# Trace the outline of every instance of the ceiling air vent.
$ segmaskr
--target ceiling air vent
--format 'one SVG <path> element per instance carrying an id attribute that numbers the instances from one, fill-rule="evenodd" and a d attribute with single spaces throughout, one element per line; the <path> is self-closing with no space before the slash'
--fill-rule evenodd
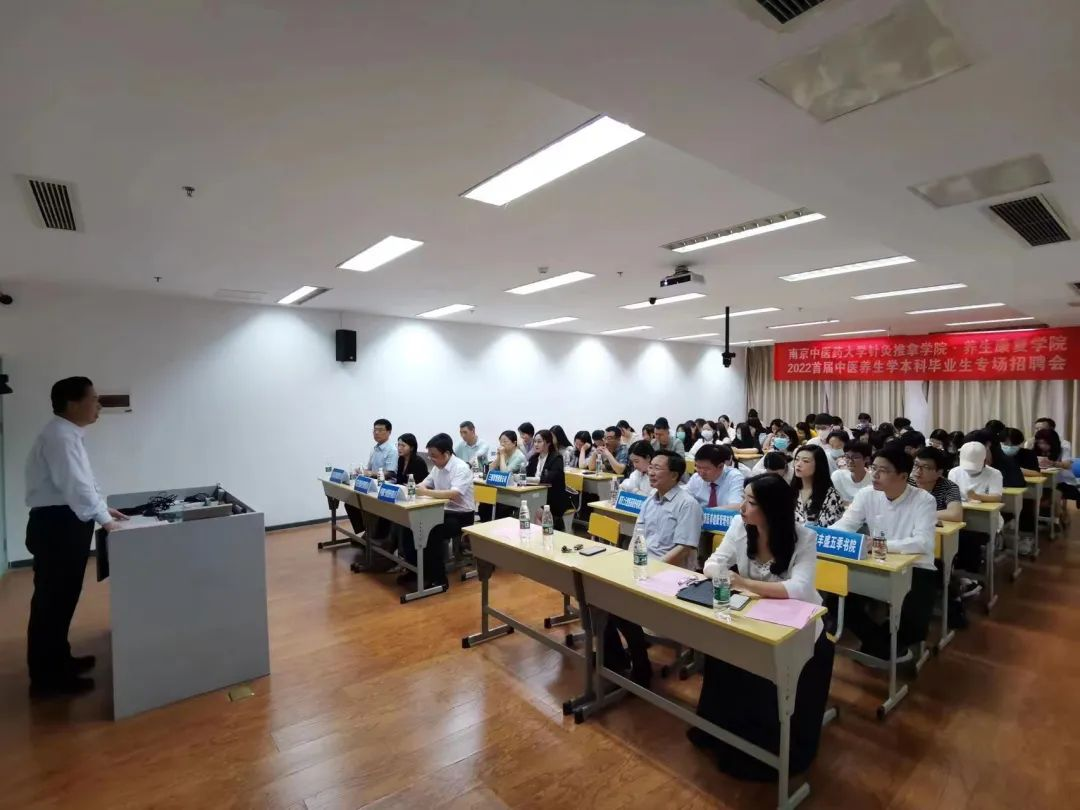
<path id="1" fill-rule="evenodd" d="M 989 206 L 990 210 L 1031 246 L 1039 246 L 1072 240 L 1060 218 L 1053 210 L 1043 195 L 1034 195 Z"/>
<path id="2" fill-rule="evenodd" d="M 786 24 L 817 6 L 821 5 L 827 0 L 754 0 L 758 5 L 772 16 L 779 23 Z"/>
<path id="3" fill-rule="evenodd" d="M 215 298 L 232 301 L 252 303 L 261 302 L 267 293 L 260 291 L 240 290 L 232 289 L 219 289 L 214 294 Z"/>
<path id="4" fill-rule="evenodd" d="M 32 214 L 40 227 L 47 229 L 77 232 L 83 230 L 74 187 L 70 184 L 59 181 L 22 176 L 18 180 L 23 184 Z"/>

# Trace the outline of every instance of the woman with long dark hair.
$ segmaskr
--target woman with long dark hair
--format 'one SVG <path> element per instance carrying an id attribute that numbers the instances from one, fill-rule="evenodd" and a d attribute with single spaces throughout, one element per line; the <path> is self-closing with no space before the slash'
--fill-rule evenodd
<path id="1" fill-rule="evenodd" d="M 413 475 L 416 483 L 423 481 L 427 476 L 429 471 L 426 463 L 418 453 L 418 443 L 414 434 L 406 433 L 400 435 L 397 444 L 398 457 L 395 481 L 403 485 L 407 483 L 409 475 Z"/>
<path id="2" fill-rule="evenodd" d="M 551 509 L 555 530 L 564 531 L 564 515 L 571 505 L 570 498 L 566 490 L 563 459 L 556 449 L 553 434 L 547 430 L 539 430 L 534 437 L 534 447 L 536 451 L 529 460 L 526 472 L 527 476 L 538 478 L 540 484 L 548 485 L 547 502 Z"/>
<path id="3" fill-rule="evenodd" d="M 809 523 L 824 527 L 831 525 L 843 515 L 844 509 L 842 497 L 832 484 L 828 460 L 823 449 L 817 445 L 805 445 L 796 451 L 791 486 L 796 497 L 795 504 L 795 518 L 800 523 Z"/>
<path id="4" fill-rule="evenodd" d="M 731 444 L 733 448 L 740 449 L 760 451 L 760 447 L 758 443 L 752 427 L 748 423 L 744 422 L 738 424 L 735 429 L 736 435 Z"/>
<path id="5" fill-rule="evenodd" d="M 746 482 L 744 503 L 721 543 L 703 567 L 707 578 L 733 568 L 732 589 L 769 599 L 796 599 L 820 605 L 822 600 L 815 586 L 817 558 L 815 531 L 795 522 L 794 493 L 789 485 L 776 475 L 763 475 Z M 779 749 L 780 729 L 775 686 L 766 679 L 706 655 L 702 687 L 697 712 L 699 716 L 776 755 Z M 816 755 L 832 672 L 834 649 L 818 620 L 815 630 L 817 639 L 812 657 L 804 666 L 799 678 L 790 729 L 790 773 L 806 771 Z M 777 770 L 695 727 L 687 735 L 696 746 L 716 750 L 719 768 L 738 778 L 760 781 L 776 780 Z"/>
<path id="6" fill-rule="evenodd" d="M 550 430 L 554 439 L 555 447 L 563 459 L 564 467 L 570 467 L 574 458 L 574 447 L 561 425 L 553 425 Z"/>

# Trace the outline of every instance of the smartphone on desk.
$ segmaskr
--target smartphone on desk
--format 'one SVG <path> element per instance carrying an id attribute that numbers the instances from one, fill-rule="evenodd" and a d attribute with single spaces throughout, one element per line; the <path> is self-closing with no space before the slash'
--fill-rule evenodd
<path id="1" fill-rule="evenodd" d="M 738 593 L 732 593 L 730 601 L 730 609 L 736 611 L 741 610 L 750 602 L 750 597 L 744 594 Z"/>
<path id="2" fill-rule="evenodd" d="M 594 546 L 589 548 L 583 549 L 579 551 L 579 554 L 583 556 L 589 557 L 597 555 L 606 551 L 606 547 L 602 546 Z"/>

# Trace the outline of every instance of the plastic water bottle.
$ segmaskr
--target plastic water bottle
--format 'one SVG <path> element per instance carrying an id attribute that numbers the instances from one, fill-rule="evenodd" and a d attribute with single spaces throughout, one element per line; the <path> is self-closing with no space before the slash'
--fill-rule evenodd
<path id="1" fill-rule="evenodd" d="M 610 502 L 612 506 L 615 506 L 617 503 L 619 491 L 619 487 L 613 484 L 611 488 L 610 497 Z"/>
<path id="2" fill-rule="evenodd" d="M 647 546 L 644 531 L 640 528 L 635 530 L 631 545 L 634 577 L 635 581 L 640 581 L 648 577 L 648 563 Z"/>
<path id="3" fill-rule="evenodd" d="M 380 486 L 385 483 L 385 472 L 381 467 L 378 471 L 378 475 L 377 479 Z"/>
<path id="4" fill-rule="evenodd" d="M 724 570 L 717 573 L 713 578 L 713 605 L 714 615 L 719 619 L 724 619 L 729 618 L 731 598 L 731 576 L 729 571 Z"/>
<path id="5" fill-rule="evenodd" d="M 872 556 L 875 562 L 884 563 L 887 558 L 887 543 L 884 531 L 879 529 L 873 533 L 871 546 L 872 552 Z"/>
<path id="6" fill-rule="evenodd" d="M 554 542 L 554 526 L 552 513 L 549 505 L 544 504 L 542 518 L 542 525 L 543 543 L 545 551 L 552 551 Z"/>
<path id="7" fill-rule="evenodd" d="M 528 543 L 531 538 L 531 524 L 528 503 L 526 499 L 522 499 L 519 510 L 519 539 L 522 544 Z"/>
<path id="8" fill-rule="evenodd" d="M 415 501 L 416 497 L 416 482 L 413 474 L 409 474 L 407 482 L 407 497 L 409 501 Z"/>
<path id="9" fill-rule="evenodd" d="M 480 465 L 477 456 L 474 456 L 471 462 L 471 469 L 474 476 L 480 476 Z"/>

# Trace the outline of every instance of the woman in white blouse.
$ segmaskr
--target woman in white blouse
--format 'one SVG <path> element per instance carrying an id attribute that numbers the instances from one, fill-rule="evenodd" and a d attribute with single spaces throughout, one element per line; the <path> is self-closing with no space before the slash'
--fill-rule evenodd
<path id="1" fill-rule="evenodd" d="M 795 496 L 790 486 L 779 476 L 765 475 L 747 481 L 740 516 L 733 520 L 722 542 L 703 568 L 708 578 L 723 570 L 733 569 L 732 588 L 755 597 L 775 599 L 796 599 L 818 605 L 823 601 L 815 588 L 817 558 L 815 532 L 795 522 Z M 703 682 L 697 712 L 703 718 L 775 754 L 779 751 L 779 724 L 775 686 L 768 681 L 728 663 L 706 656 Z M 804 666 L 798 682 L 794 712 L 791 719 L 790 773 L 799 773 L 809 767 L 816 755 L 832 672 L 834 649 L 819 620 L 815 629 L 817 639 L 812 657 Z M 696 746 L 716 750 L 719 768 L 738 778 L 753 780 L 776 780 L 776 769 L 766 765 L 695 727 L 687 735 Z"/>
<path id="2" fill-rule="evenodd" d="M 628 455 L 629 465 L 633 470 L 619 484 L 619 490 L 631 492 L 644 495 L 648 495 L 652 490 L 648 475 L 648 468 L 655 451 L 649 441 L 640 440 L 633 443 L 629 449 Z"/>

